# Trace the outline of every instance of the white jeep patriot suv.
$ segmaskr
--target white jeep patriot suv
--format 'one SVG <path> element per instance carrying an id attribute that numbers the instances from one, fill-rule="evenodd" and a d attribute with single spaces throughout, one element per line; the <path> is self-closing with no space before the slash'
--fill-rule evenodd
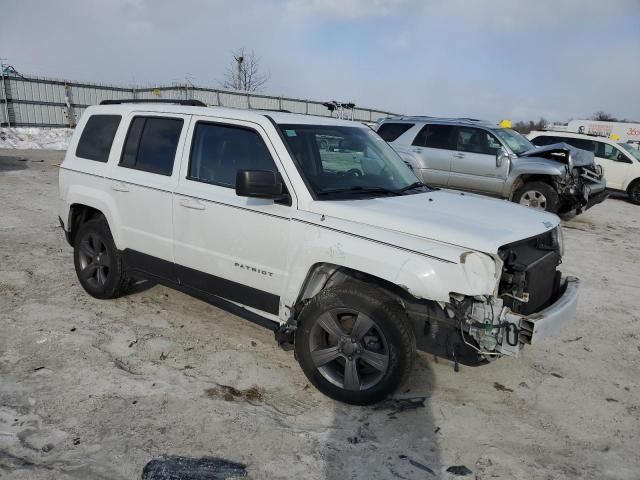
<path id="1" fill-rule="evenodd" d="M 370 129 L 355 122 L 295 114 L 205 107 L 194 101 L 166 103 L 112 101 L 85 110 L 60 169 L 61 223 L 74 254 L 76 272 L 83 288 L 94 297 L 108 299 L 123 294 L 133 279 L 146 279 L 184 291 L 274 330 L 280 345 L 293 348 L 305 375 L 318 389 L 337 400 L 357 404 L 373 404 L 394 391 L 409 375 L 417 349 L 446 357 L 456 364 L 476 365 L 504 355 L 516 356 L 525 344 L 533 344 L 554 333 L 575 313 L 579 280 L 556 271 L 563 253 L 562 234 L 555 215 L 495 199 L 425 187 L 389 145 Z"/>

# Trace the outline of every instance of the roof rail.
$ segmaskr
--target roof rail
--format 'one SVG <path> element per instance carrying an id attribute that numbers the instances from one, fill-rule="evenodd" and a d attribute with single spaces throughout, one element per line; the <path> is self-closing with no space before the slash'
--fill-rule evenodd
<path id="1" fill-rule="evenodd" d="M 457 121 L 474 122 L 482 122 L 491 123 L 479 119 L 464 117 L 438 117 L 423 115 L 401 115 L 397 116 L 385 117 L 389 119 L 400 120 L 413 120 L 415 121 L 429 119 L 427 120 L 442 121 L 448 121 L 453 122 Z"/>
<path id="2" fill-rule="evenodd" d="M 182 105 L 187 106 L 201 106 L 206 107 L 207 105 L 203 102 L 199 100 L 189 99 L 191 100 L 167 99 L 123 99 L 117 100 L 104 100 L 100 102 L 100 105 L 113 105 L 131 103 L 166 103 Z"/>

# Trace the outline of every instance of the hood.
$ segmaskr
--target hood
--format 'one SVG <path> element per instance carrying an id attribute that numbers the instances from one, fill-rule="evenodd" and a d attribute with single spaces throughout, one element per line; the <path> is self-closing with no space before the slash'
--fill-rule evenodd
<path id="1" fill-rule="evenodd" d="M 358 200 L 322 201 L 313 202 L 309 209 L 313 212 L 328 217 L 329 223 L 331 219 L 346 221 L 377 228 L 374 234 L 377 240 L 393 242 L 389 237 L 391 232 L 415 236 L 487 253 L 495 254 L 501 246 L 538 235 L 553 228 L 559 224 L 559 219 L 554 215 L 510 202 L 477 195 L 446 190 L 436 190 L 419 194 Z M 359 233 L 355 224 L 350 233 Z"/>
<path id="2" fill-rule="evenodd" d="M 558 143 L 529 150 L 519 155 L 519 157 L 536 157 L 559 162 L 568 165 L 570 161 L 573 166 L 586 166 L 594 164 L 594 156 L 593 152 L 576 148 L 566 143 Z"/>

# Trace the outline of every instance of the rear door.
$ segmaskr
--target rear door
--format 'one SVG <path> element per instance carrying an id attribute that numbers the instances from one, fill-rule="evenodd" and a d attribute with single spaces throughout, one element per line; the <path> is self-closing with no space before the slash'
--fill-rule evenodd
<path id="1" fill-rule="evenodd" d="M 143 112 L 134 112 L 128 116 L 128 131 L 123 141 L 120 156 L 111 166 L 107 179 L 108 187 L 115 204 L 116 220 L 120 228 L 128 268 L 176 281 L 173 265 L 172 195 L 178 178 L 178 163 L 174 160 L 182 155 L 189 117 L 184 115 Z"/>
<path id="2" fill-rule="evenodd" d="M 490 131 L 474 127 L 458 126 L 456 130 L 456 151 L 452 154 L 451 172 L 449 180 L 449 186 L 460 189 L 495 194 L 499 194 L 503 191 L 504 182 L 508 175 L 509 169 L 509 161 L 503 161 L 501 165 L 497 165 L 497 154 L 502 145 L 499 141 Z"/>
<path id="3" fill-rule="evenodd" d="M 189 134 L 190 151 L 185 153 L 173 205 L 174 231 L 174 252 L 177 272 L 181 283 L 193 288 L 272 315 L 278 315 L 280 295 L 286 279 L 289 230 L 293 207 L 270 200 L 237 196 L 235 192 L 236 173 L 241 169 L 280 171 L 278 158 L 268 138 L 259 125 L 250 122 L 230 120 L 219 121 L 206 117 L 194 117 Z M 288 192 L 292 193 L 291 186 L 287 185 Z"/>
<path id="4" fill-rule="evenodd" d="M 432 185 L 448 186 L 449 181 L 450 171 L 453 151 L 455 147 L 454 137 L 456 128 L 450 125 L 436 124 L 426 124 L 419 132 L 414 139 L 410 148 L 411 154 L 419 159 L 420 171 L 416 172 L 425 183 Z"/>

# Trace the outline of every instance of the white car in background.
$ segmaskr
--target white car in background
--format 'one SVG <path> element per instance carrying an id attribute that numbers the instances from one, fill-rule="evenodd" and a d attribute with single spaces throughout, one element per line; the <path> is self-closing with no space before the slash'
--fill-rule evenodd
<path id="1" fill-rule="evenodd" d="M 527 136 L 531 142 L 538 146 L 543 146 L 563 142 L 578 148 L 593 152 L 595 157 L 595 162 L 601 167 L 609 189 L 627 192 L 631 202 L 640 206 L 640 151 L 630 144 L 617 142 L 609 138 L 577 133 L 550 131 L 533 131 Z"/>

